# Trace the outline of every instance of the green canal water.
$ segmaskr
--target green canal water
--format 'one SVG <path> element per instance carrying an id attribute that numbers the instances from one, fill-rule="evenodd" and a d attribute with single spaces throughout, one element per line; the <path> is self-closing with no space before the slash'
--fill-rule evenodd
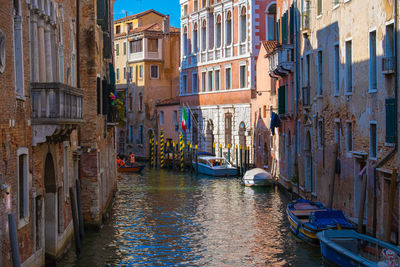
<path id="1" fill-rule="evenodd" d="M 289 229 L 285 208 L 290 199 L 276 188 L 261 188 L 253 189 L 242 186 L 238 178 L 212 178 L 166 171 L 145 170 L 142 174 L 125 175 L 118 183 L 118 190 L 110 220 L 104 226 L 100 232 L 86 233 L 80 258 L 76 258 L 73 248 L 57 266 L 322 266 L 322 260 L 318 248 L 311 247 L 294 237 Z"/>

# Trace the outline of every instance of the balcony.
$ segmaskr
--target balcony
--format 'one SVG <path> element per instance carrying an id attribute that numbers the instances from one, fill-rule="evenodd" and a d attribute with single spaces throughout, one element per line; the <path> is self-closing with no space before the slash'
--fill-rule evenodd
<path id="1" fill-rule="evenodd" d="M 46 142 L 46 138 L 58 135 L 64 135 L 81 123 L 83 123 L 83 90 L 59 83 L 31 83 L 31 103 L 32 111 L 31 116 L 34 135 L 33 140 L 34 145 L 38 143 Z"/>
<path id="2" fill-rule="evenodd" d="M 158 52 L 141 51 L 141 52 L 130 53 L 129 56 L 129 62 L 138 62 L 148 60 L 162 60 L 161 54 Z"/>
<path id="3" fill-rule="evenodd" d="M 303 106 L 304 108 L 309 109 L 311 106 L 311 97 L 310 86 L 304 86 L 302 89 L 302 96 Z"/>
<path id="4" fill-rule="evenodd" d="M 278 46 L 270 53 L 269 58 L 270 59 L 269 72 L 270 76 L 274 77 L 279 76 L 279 77 L 283 77 L 287 75 L 294 70 L 294 54 L 293 45 L 289 44 L 284 44 L 286 45 L 280 45 Z"/>
<path id="5" fill-rule="evenodd" d="M 395 58 L 393 57 L 383 57 L 382 60 L 382 73 L 386 75 L 392 74 L 394 73 L 395 65 Z"/>
<path id="6" fill-rule="evenodd" d="M 310 25 L 310 10 L 305 10 L 304 12 L 303 10 L 302 19 L 301 30 L 304 37 L 304 38 L 308 38 L 311 32 Z"/>

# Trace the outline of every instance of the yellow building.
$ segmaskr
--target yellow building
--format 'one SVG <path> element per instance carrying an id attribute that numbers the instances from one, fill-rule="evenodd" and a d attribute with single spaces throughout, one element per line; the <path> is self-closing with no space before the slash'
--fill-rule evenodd
<path id="1" fill-rule="evenodd" d="M 179 83 L 180 29 L 169 26 L 169 17 L 154 10 L 149 10 L 141 13 L 125 17 L 114 22 L 115 41 L 115 65 L 117 92 L 126 94 L 127 116 L 127 124 L 120 127 L 118 134 L 119 142 L 119 153 L 126 155 L 133 152 L 138 157 L 147 158 L 149 153 L 148 144 L 149 137 L 157 131 L 157 115 L 155 111 L 155 106 L 159 101 L 179 96 Z"/>

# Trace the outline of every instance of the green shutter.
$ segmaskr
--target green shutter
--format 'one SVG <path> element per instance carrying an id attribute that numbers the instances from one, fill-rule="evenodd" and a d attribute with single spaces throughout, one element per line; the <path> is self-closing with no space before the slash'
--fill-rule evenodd
<path id="1" fill-rule="evenodd" d="M 386 107 L 386 142 L 389 143 L 395 143 L 396 139 L 396 119 L 395 108 L 396 100 L 394 99 L 386 99 L 385 103 Z"/>
<path id="2" fill-rule="evenodd" d="M 97 24 L 101 26 L 103 26 L 105 22 L 104 20 L 105 18 L 105 0 L 97 0 Z"/>
<path id="3" fill-rule="evenodd" d="M 285 88 L 284 86 L 280 86 L 278 90 L 278 114 L 285 114 Z"/>

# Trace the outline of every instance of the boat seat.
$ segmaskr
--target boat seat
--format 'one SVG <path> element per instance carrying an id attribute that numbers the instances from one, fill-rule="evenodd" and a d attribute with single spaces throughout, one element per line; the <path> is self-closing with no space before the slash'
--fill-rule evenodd
<path id="1" fill-rule="evenodd" d="M 318 210 L 312 209 L 308 210 L 293 210 L 289 211 L 291 212 L 296 216 L 304 216 L 309 215 L 313 212 L 320 211 L 327 211 L 327 209 L 320 209 Z"/>

